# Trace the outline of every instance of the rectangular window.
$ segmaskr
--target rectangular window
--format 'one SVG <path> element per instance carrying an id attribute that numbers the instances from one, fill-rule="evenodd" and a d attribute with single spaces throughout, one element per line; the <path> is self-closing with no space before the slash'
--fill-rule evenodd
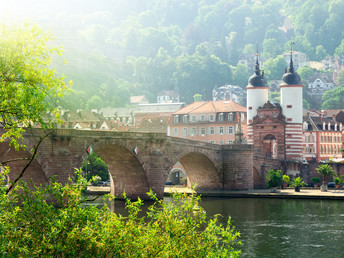
<path id="1" fill-rule="evenodd" d="M 200 130 L 200 135 L 204 135 L 202 136 L 206 135 L 206 128 L 204 127 L 203 126 Z"/>
<path id="2" fill-rule="evenodd" d="M 220 113 L 218 116 L 218 121 L 222 122 L 223 120 L 224 122 L 224 117 L 223 113 Z"/>
<path id="3" fill-rule="evenodd" d="M 218 134 L 223 135 L 224 133 L 224 127 L 218 127 Z"/>
<path id="4" fill-rule="evenodd" d="M 215 144 L 216 144 L 216 141 L 212 141 L 214 140 L 210 141 L 210 143 Z"/>
<path id="5" fill-rule="evenodd" d="M 178 136 L 178 128 L 173 128 L 173 134 L 172 132 L 173 136 Z"/>
<path id="6" fill-rule="evenodd" d="M 213 122 L 214 121 L 215 121 L 214 115 L 209 115 L 209 121 Z"/>
<path id="7" fill-rule="evenodd" d="M 189 119 L 188 115 L 184 115 L 183 118 L 183 123 L 186 123 L 184 124 L 188 123 Z"/>
<path id="8" fill-rule="evenodd" d="M 214 127 L 210 127 L 209 129 L 209 133 L 210 135 L 214 135 L 215 133 L 215 128 Z"/>
<path id="9" fill-rule="evenodd" d="M 252 110 L 252 107 L 247 108 L 250 110 Z"/>
<path id="10" fill-rule="evenodd" d="M 183 136 L 187 136 L 188 134 L 188 128 L 183 128 Z"/>
<path id="11" fill-rule="evenodd" d="M 201 115 L 200 117 L 200 121 L 205 121 L 205 115 Z"/>
<path id="12" fill-rule="evenodd" d="M 292 121 L 292 118 L 287 118 L 287 121 L 290 121 L 288 122 Z"/>
<path id="13" fill-rule="evenodd" d="M 288 105 L 285 107 L 289 108 L 292 108 L 292 105 Z"/>
<path id="14" fill-rule="evenodd" d="M 192 122 L 196 122 L 196 116 L 194 114 L 192 117 L 191 115 L 191 120 Z"/>
<path id="15" fill-rule="evenodd" d="M 191 128 L 191 136 L 193 136 L 197 135 L 197 128 Z"/>
<path id="16" fill-rule="evenodd" d="M 221 139 L 219 142 L 220 145 L 223 145 L 223 141 Z"/>
<path id="17" fill-rule="evenodd" d="M 234 134 L 234 128 L 235 127 L 232 126 L 228 127 L 228 134 Z"/>

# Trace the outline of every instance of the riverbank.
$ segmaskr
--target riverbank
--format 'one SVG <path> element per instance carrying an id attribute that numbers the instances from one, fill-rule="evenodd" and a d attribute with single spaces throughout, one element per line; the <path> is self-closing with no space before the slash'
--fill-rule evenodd
<path id="1" fill-rule="evenodd" d="M 326 192 L 322 192 L 319 188 L 301 188 L 300 192 L 295 192 L 294 188 L 289 188 L 287 189 L 277 189 L 277 192 L 271 192 L 271 189 L 254 189 L 239 191 L 197 191 L 197 193 L 205 197 L 218 197 L 241 198 L 266 198 L 301 199 L 323 199 L 344 200 L 344 189 L 330 189 Z M 184 192 L 191 194 L 192 190 L 189 188 L 174 186 L 169 187 L 165 186 L 165 195 L 170 195 L 171 191 Z"/>
<path id="2" fill-rule="evenodd" d="M 322 192 L 319 188 L 301 188 L 301 192 L 296 192 L 292 187 L 287 189 L 277 189 L 277 193 L 272 193 L 270 189 L 255 189 L 239 191 L 197 191 L 198 194 L 207 197 L 217 197 L 240 198 L 266 198 L 301 199 L 323 199 L 344 200 L 344 189 L 330 189 L 326 192 Z M 186 187 L 180 186 L 165 186 L 164 193 L 165 196 L 169 196 L 171 192 L 175 191 L 178 192 L 184 192 L 188 194 L 192 194 L 192 189 Z M 86 189 L 88 194 L 93 195 L 106 194 L 110 192 L 110 187 L 98 187 L 90 186 Z"/>

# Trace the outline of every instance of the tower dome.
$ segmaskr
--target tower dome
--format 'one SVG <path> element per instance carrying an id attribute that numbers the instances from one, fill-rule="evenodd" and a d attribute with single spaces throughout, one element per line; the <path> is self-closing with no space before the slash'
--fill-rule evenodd
<path id="1" fill-rule="evenodd" d="M 256 62 L 254 74 L 249 78 L 248 83 L 248 87 L 267 87 L 266 85 L 266 81 L 264 77 L 264 73 L 261 74 L 259 66 L 258 57 L 258 52 L 256 55 Z"/>
<path id="2" fill-rule="evenodd" d="M 301 79 L 298 73 L 296 73 L 293 66 L 292 55 L 292 51 L 291 51 L 289 67 L 288 72 L 285 73 L 282 78 L 283 82 L 282 84 L 285 85 L 301 85 Z"/>

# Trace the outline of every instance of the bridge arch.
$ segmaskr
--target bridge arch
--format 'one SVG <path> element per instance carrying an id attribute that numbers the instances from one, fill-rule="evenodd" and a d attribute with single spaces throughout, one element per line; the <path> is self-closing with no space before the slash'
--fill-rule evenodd
<path id="1" fill-rule="evenodd" d="M 94 150 L 103 160 L 106 164 L 109 170 L 111 181 L 112 179 L 111 188 L 111 193 L 118 197 L 119 197 L 125 192 L 129 198 L 134 197 L 144 197 L 143 194 L 149 191 L 149 185 L 146 174 L 143 167 L 137 157 L 130 151 L 126 148 L 120 145 L 114 144 L 109 144 L 98 147 Z"/>
<path id="2" fill-rule="evenodd" d="M 0 144 L 0 153 L 7 153 L 2 159 L 2 161 L 11 160 L 16 160 L 7 164 L 10 168 L 10 172 L 6 178 L 8 184 L 9 183 L 17 178 L 28 162 L 27 158 L 31 157 L 29 150 L 20 150 L 16 151 L 12 148 L 10 148 L 8 144 L 5 142 Z M 47 184 L 49 180 L 48 177 L 42 168 L 40 163 L 35 159 L 34 159 L 31 164 L 26 170 L 21 179 L 29 185 L 33 183 L 36 185 L 43 185 Z M 30 180 L 34 178 L 34 181 Z"/>
<path id="3" fill-rule="evenodd" d="M 216 189 L 217 190 L 222 189 L 222 180 L 214 163 L 208 156 L 203 153 L 197 152 L 191 152 L 187 153 L 181 154 L 178 160 L 183 167 L 187 176 L 188 180 L 188 186 L 192 186 L 196 184 L 197 185 L 196 190 L 212 190 Z"/>

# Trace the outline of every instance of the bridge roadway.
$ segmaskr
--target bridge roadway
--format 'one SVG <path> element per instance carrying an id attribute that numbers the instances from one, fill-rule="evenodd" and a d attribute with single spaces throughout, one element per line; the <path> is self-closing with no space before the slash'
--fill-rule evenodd
<path id="1" fill-rule="evenodd" d="M 35 160 L 24 177 L 24 181 L 32 178 L 34 183 L 47 183 L 54 174 L 59 182 L 65 183 L 75 175 L 75 169 L 80 168 L 83 161 L 87 156 L 86 149 L 91 146 L 93 150 L 103 159 L 109 169 L 111 177 L 111 192 L 118 197 L 124 192 L 131 198 L 147 198 L 146 194 L 151 188 L 161 198 L 164 193 L 164 187 L 169 173 L 174 165 L 179 161 L 183 166 L 188 177 L 189 185 L 197 184 L 197 188 L 201 191 L 243 190 L 253 188 L 253 150 L 251 145 L 243 144 L 219 145 L 167 136 L 161 133 L 145 133 L 101 131 L 64 129 L 56 129 L 42 142 Z M 24 142 L 27 147 L 27 151 L 11 151 L 7 154 L 7 158 L 28 157 L 28 151 L 37 144 L 39 136 L 45 133 L 40 129 L 30 129 L 24 133 Z M 18 175 L 26 162 L 12 162 L 10 166 L 12 171 L 10 176 L 12 180 Z M 1 143 L 0 152 L 8 149 L 8 143 Z"/>

